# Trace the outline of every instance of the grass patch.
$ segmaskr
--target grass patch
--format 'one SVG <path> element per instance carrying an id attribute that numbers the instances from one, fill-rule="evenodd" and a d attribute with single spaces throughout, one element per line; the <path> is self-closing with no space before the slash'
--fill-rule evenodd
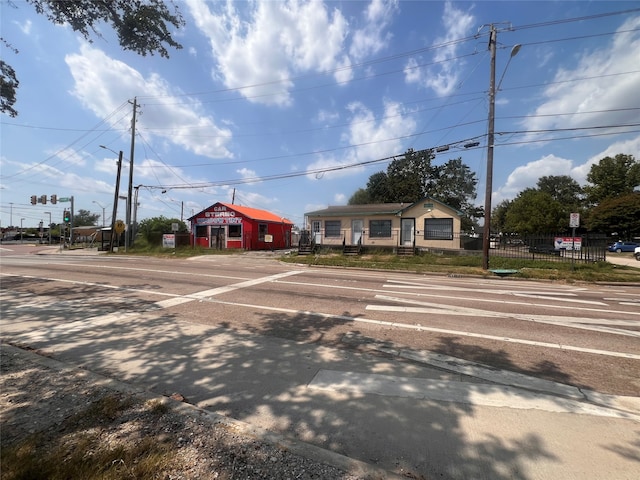
<path id="1" fill-rule="evenodd" d="M 104 397 L 77 414 L 67 419 L 60 425 L 33 434 L 13 445 L 3 448 L 1 466 L 2 480 L 30 480 L 35 479 L 64 480 L 72 478 L 111 480 L 127 478 L 139 479 L 166 478 L 157 476 L 163 472 L 173 471 L 180 466 L 174 448 L 167 438 L 160 438 L 156 435 L 146 435 L 142 428 L 145 423 L 169 411 L 169 407 L 161 402 L 148 402 L 142 405 L 128 396 L 113 394 Z"/>
<path id="2" fill-rule="evenodd" d="M 441 254 L 427 253 L 407 257 L 381 252 L 373 252 L 359 256 L 346 256 L 334 252 L 303 256 L 293 255 L 281 257 L 281 261 L 318 266 L 348 267 L 408 271 L 418 273 L 443 273 L 455 275 L 477 275 L 493 277 L 493 272 L 482 270 L 482 257 L 478 255 Z M 600 281 L 613 282 L 640 282 L 640 269 L 616 265 L 607 262 L 583 263 L 559 262 L 541 259 L 534 260 L 500 257 L 490 257 L 490 269 L 500 269 L 519 270 L 511 277 L 572 282 L 577 281 L 596 282 Z"/>

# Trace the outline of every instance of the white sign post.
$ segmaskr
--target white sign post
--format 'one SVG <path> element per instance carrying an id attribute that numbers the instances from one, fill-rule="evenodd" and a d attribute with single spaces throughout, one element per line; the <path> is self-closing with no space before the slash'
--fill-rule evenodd
<path id="1" fill-rule="evenodd" d="M 570 213 L 570 220 L 569 225 L 572 229 L 572 236 L 574 239 L 574 243 L 575 241 L 575 230 L 578 226 L 579 228 L 580 220 L 580 214 L 578 213 Z M 575 243 L 572 247 L 572 271 L 574 270 L 575 256 Z"/>

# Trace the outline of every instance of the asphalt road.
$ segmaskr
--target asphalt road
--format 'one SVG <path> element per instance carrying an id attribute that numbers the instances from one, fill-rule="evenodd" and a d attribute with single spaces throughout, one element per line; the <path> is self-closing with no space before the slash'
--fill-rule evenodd
<path id="1" fill-rule="evenodd" d="M 35 248 L 3 248 L 2 255 L 2 340 L 44 350 L 57 358 L 166 394 L 178 391 L 195 404 L 366 461 L 398 473 L 446 478 L 636 478 L 640 455 L 637 440 L 640 388 L 640 286 L 568 285 L 500 279 L 467 278 L 305 267 L 279 263 L 270 255 L 210 256 L 187 260 L 105 256 L 35 255 Z"/>

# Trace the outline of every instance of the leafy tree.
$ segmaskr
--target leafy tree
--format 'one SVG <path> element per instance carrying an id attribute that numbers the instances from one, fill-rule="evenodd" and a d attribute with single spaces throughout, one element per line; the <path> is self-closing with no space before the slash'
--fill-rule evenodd
<path id="1" fill-rule="evenodd" d="M 79 209 L 78 212 L 74 213 L 73 219 L 73 223 L 74 227 L 85 226 L 91 226 L 96 225 L 99 218 L 100 218 L 100 214 L 92 214 L 89 210 Z"/>
<path id="2" fill-rule="evenodd" d="M 130 50 L 142 56 L 157 54 L 165 58 L 170 57 L 166 46 L 178 49 L 183 48 L 172 36 L 170 29 L 183 27 L 185 23 L 174 2 L 162 0 L 65 0 L 26 0 L 33 5 L 37 13 L 45 15 L 52 23 L 59 25 L 69 25 L 73 30 L 82 34 L 85 39 L 91 42 L 93 35 L 100 38 L 99 25 L 103 23 L 110 24 L 116 33 L 121 47 L 125 50 Z M 0 66 L 2 86 L 0 107 L 2 112 L 14 117 L 18 112 L 12 107 L 15 103 L 18 81 L 14 71 L 4 60 L 0 60 Z M 8 45 L 7 41 L 2 37 L 3 42 Z M 173 8 L 169 9 L 169 3 Z"/>
<path id="3" fill-rule="evenodd" d="M 386 173 L 381 171 L 370 176 L 365 189 L 360 189 L 354 193 L 350 199 L 348 204 L 381 203 L 389 203 L 402 202 L 410 204 L 428 196 L 438 200 L 445 204 L 463 212 L 462 225 L 462 230 L 470 230 L 473 225 L 477 223 L 474 219 L 483 217 L 482 209 L 470 203 L 476 196 L 477 178 L 468 166 L 463 163 L 461 158 L 452 159 L 440 166 L 433 166 L 431 162 L 435 157 L 433 151 L 428 149 L 419 151 L 409 149 L 405 154 L 393 160 L 389 165 Z"/>
<path id="4" fill-rule="evenodd" d="M 508 233 L 512 233 L 505 228 L 506 224 L 506 216 L 509 209 L 513 201 L 508 200 L 504 200 L 496 206 L 492 211 L 491 218 L 491 231 L 496 232 Z"/>
<path id="5" fill-rule="evenodd" d="M 394 159 L 389 165 L 387 169 L 387 177 L 389 186 L 390 202 L 398 202 L 413 203 L 428 195 L 428 192 L 432 190 L 435 171 L 431 165 L 431 161 L 435 156 L 432 150 L 426 150 L 416 151 L 410 149 L 400 158 Z"/>
<path id="6" fill-rule="evenodd" d="M 370 200 L 370 196 L 368 190 L 361 188 L 359 188 L 350 198 L 348 201 L 348 205 L 357 205 L 373 203 Z"/>
<path id="7" fill-rule="evenodd" d="M 163 234 L 167 234 L 172 233 L 172 223 L 178 223 L 179 225 L 178 233 L 187 233 L 188 231 L 185 223 L 177 219 L 170 219 L 163 216 L 160 216 L 142 220 L 138 226 L 138 232 L 150 243 L 155 243 L 161 239 Z"/>
<path id="8" fill-rule="evenodd" d="M 454 208 L 464 213 L 461 228 L 465 231 L 469 231 L 473 225 L 477 223 L 473 219 L 483 217 L 483 209 L 476 207 L 472 202 L 476 197 L 476 187 L 478 182 L 475 175 L 468 166 L 463 163 L 461 158 L 452 159 L 440 166 L 434 168 L 434 179 L 430 186 L 430 190 L 425 193 Z"/>
<path id="9" fill-rule="evenodd" d="M 571 177 L 566 175 L 558 176 L 543 176 L 538 179 L 537 186 L 538 190 L 549 194 L 557 201 L 564 205 L 569 213 L 573 212 L 577 212 L 583 207 L 584 197 L 584 191 L 577 181 Z"/>
<path id="10" fill-rule="evenodd" d="M 589 229 L 609 234 L 616 233 L 623 239 L 630 239 L 640 236 L 640 193 L 631 193 L 631 194 L 603 200 L 600 204 L 592 209 L 587 220 L 587 225 Z"/>
<path id="11" fill-rule="evenodd" d="M 368 194 L 369 200 L 367 203 L 388 203 L 393 202 L 388 178 L 386 172 L 377 172 L 369 177 L 367 184 L 366 190 Z"/>
<path id="12" fill-rule="evenodd" d="M 3 60 L 0 59 L 0 111 L 12 117 L 16 117 L 18 113 L 13 107 L 16 101 L 16 91 L 19 85 L 14 69 Z M 11 47 L 2 39 L 2 40 L 9 49 Z"/>
<path id="13" fill-rule="evenodd" d="M 588 202 L 592 205 L 597 205 L 606 199 L 626 195 L 632 193 L 635 187 L 640 186 L 640 164 L 632 155 L 618 154 L 613 158 L 608 156 L 602 159 L 596 164 L 592 165 L 590 171 L 587 176 L 587 181 L 591 184 L 585 187 Z"/>
<path id="14" fill-rule="evenodd" d="M 504 228 L 506 232 L 511 232 L 523 235 L 530 234 L 555 233 L 566 228 L 567 223 L 563 218 L 562 205 L 549 194 L 538 190 L 529 188 L 520 193 L 510 204 L 505 216 Z"/>

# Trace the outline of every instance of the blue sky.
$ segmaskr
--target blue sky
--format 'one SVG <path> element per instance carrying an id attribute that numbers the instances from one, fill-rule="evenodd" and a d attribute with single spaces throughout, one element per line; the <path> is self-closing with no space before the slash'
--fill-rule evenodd
<path id="1" fill-rule="evenodd" d="M 604 156 L 622 153 L 640 156 L 640 4 L 628 1 L 449 1 L 288 1 L 214 2 L 186 0 L 177 3 L 187 25 L 174 35 L 184 48 L 170 53 L 170 60 L 155 56 L 142 57 L 123 51 L 106 24 L 91 44 L 66 26 L 54 26 L 22 1 L 0 2 L 2 36 L 20 51 L 16 55 L 2 45 L 2 58 L 13 66 L 20 81 L 16 118 L 0 117 L 0 217 L 2 228 L 12 224 L 33 227 L 41 220 L 59 222 L 66 204 L 30 205 L 30 195 L 74 197 L 76 207 L 111 218 L 117 162 L 112 150 L 125 152 L 120 195 L 127 195 L 133 98 L 138 102 L 133 185 L 140 185 L 138 219 L 160 216 L 185 219 L 219 200 L 266 209 L 304 226 L 304 213 L 331 205 L 341 205 L 376 172 L 386 170 L 390 157 L 407 151 L 449 145 L 449 150 L 436 156 L 435 165 L 460 157 L 479 178 L 477 204 L 483 206 L 486 175 L 490 64 L 488 37 L 490 23 L 497 27 L 496 82 L 503 78 L 496 96 L 493 206 L 531 186 L 543 175 L 569 175 L 584 185 L 590 166 Z M 119 201 L 118 219 L 124 219 L 124 201 Z M 523 45 L 509 62 L 512 46 Z M 463 148 L 471 140 L 480 142 L 477 148 Z"/>

